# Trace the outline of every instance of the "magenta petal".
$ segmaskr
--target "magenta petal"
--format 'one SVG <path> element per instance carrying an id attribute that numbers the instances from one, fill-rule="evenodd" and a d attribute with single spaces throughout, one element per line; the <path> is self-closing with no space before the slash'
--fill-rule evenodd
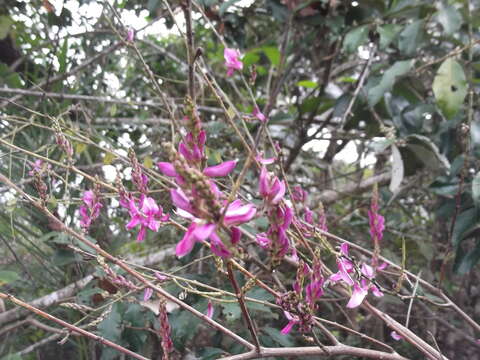
<path id="1" fill-rule="evenodd" d="M 179 147 L 179 152 L 183 155 L 185 159 L 189 161 L 193 161 L 194 159 L 194 158 L 191 152 L 186 145 L 182 142 L 180 142 Z"/>
<path id="2" fill-rule="evenodd" d="M 274 186 L 275 190 L 275 195 L 272 199 L 272 204 L 276 204 L 280 202 L 283 198 L 285 194 L 286 190 L 286 186 L 284 181 L 283 180 L 281 181 L 277 179 Z M 278 186 L 277 184 L 278 181 Z"/>
<path id="3" fill-rule="evenodd" d="M 374 269 L 369 265 L 365 263 L 363 263 L 361 267 L 361 271 L 363 275 L 369 279 L 373 279 L 375 276 Z"/>
<path id="4" fill-rule="evenodd" d="M 191 207 L 190 202 L 181 189 L 171 189 L 170 192 L 172 200 L 175 206 L 190 213 L 194 212 L 193 211 Z"/>
<path id="5" fill-rule="evenodd" d="M 368 293 L 368 291 L 357 284 L 354 284 L 354 287 L 352 295 L 349 301 L 346 306 L 348 307 L 346 308 L 354 308 L 360 305 L 361 304 Z"/>
<path id="6" fill-rule="evenodd" d="M 228 208 L 225 215 L 224 220 L 225 225 L 230 226 L 234 225 L 238 225 L 250 221 L 254 217 L 256 213 L 256 209 L 253 204 L 247 204 L 239 207 L 237 206 L 231 206 L 235 204 L 233 202 Z"/>
<path id="7" fill-rule="evenodd" d="M 265 166 L 263 166 L 260 174 L 259 181 L 259 190 L 260 194 L 264 197 L 268 195 L 270 191 L 269 180 L 269 176 L 267 170 Z"/>
<path id="8" fill-rule="evenodd" d="M 176 172 L 175 168 L 172 163 L 166 162 L 158 162 L 157 165 L 160 171 L 165 175 L 170 177 L 174 177 L 177 176 L 177 172 Z"/>
<path id="9" fill-rule="evenodd" d="M 289 322 L 281 331 L 282 334 L 285 335 L 289 333 L 290 333 L 290 332 L 295 324 L 297 323 L 293 321 L 289 321 Z"/>
<path id="10" fill-rule="evenodd" d="M 137 226 L 140 222 L 140 217 L 138 216 L 134 216 L 126 226 L 127 229 L 129 230 Z"/>
<path id="11" fill-rule="evenodd" d="M 403 337 L 396 332 L 394 331 L 393 330 L 390 334 L 390 335 L 394 340 L 399 341 L 403 339 Z"/>
<path id="12" fill-rule="evenodd" d="M 239 228 L 237 227 L 232 227 L 231 230 L 231 239 L 230 239 L 232 244 L 234 245 L 238 243 L 240 241 L 241 237 L 241 232 Z"/>
<path id="13" fill-rule="evenodd" d="M 215 229 L 217 225 L 209 223 L 207 224 L 201 225 L 197 225 L 195 229 L 192 234 L 196 239 L 201 241 L 205 240 L 210 237 L 210 236 Z"/>
<path id="14" fill-rule="evenodd" d="M 348 257 L 349 251 L 349 247 L 348 243 L 342 243 L 340 247 L 340 250 L 343 255 Z"/>
<path id="15" fill-rule="evenodd" d="M 146 227 L 142 225 L 139 232 L 137 236 L 137 242 L 143 242 L 144 239 L 146 235 Z"/>
<path id="16" fill-rule="evenodd" d="M 219 236 L 214 232 L 210 235 L 211 245 L 211 249 L 214 254 L 220 257 L 225 258 L 229 257 L 231 255 L 230 251 L 226 248 Z"/>
<path id="17" fill-rule="evenodd" d="M 211 319 L 212 317 L 213 319 L 214 309 L 211 301 L 209 300 L 208 302 L 206 316 Z"/>
<path id="18" fill-rule="evenodd" d="M 189 253 L 193 248 L 196 242 L 196 238 L 192 235 L 196 227 L 196 223 L 192 223 L 187 230 L 182 240 L 177 244 L 176 249 L 176 254 L 179 258 Z"/>
<path id="19" fill-rule="evenodd" d="M 149 300 L 153 294 L 153 289 L 148 287 L 146 288 L 145 288 L 143 297 L 143 301 L 145 302 Z"/>
<path id="20" fill-rule="evenodd" d="M 203 170 L 203 172 L 206 176 L 213 177 L 222 177 L 227 175 L 235 168 L 237 161 L 233 160 L 230 160 L 214 166 L 208 167 Z"/>

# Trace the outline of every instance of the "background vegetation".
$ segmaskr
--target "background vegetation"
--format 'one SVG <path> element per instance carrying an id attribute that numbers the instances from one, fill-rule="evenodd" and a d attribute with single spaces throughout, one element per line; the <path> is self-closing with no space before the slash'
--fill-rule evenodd
<path id="1" fill-rule="evenodd" d="M 256 150 L 268 157 L 279 153 L 270 170 L 308 193 L 308 206 L 318 215 L 324 208 L 330 233 L 354 243 L 358 260 L 369 256 L 361 249 L 371 249 L 368 214 L 374 183 L 378 186 L 380 211 L 387 221 L 380 254 L 400 267 L 389 266 L 380 280 L 387 294 L 371 302 L 451 359 L 480 359 L 479 215 L 480 195 L 480 117 L 478 98 L 480 2 L 473 0 L 428 1 L 414 0 L 219 1 L 192 0 L 193 48 L 189 48 L 183 2 L 158 0 L 140 1 L 11 1 L 0 3 L 0 174 L 37 199 L 42 181 L 47 195 L 45 206 L 67 226 L 80 232 L 79 213 L 82 194 L 96 182 L 101 189 L 103 209 L 88 233 L 89 240 L 153 278 L 152 269 L 174 276 L 161 283 L 166 291 L 205 314 L 209 299 L 215 308 L 213 318 L 247 340 L 250 335 L 236 299 L 220 291 L 234 291 L 224 272 L 226 268 L 207 248 L 197 245 L 192 253 L 178 260 L 174 250 L 184 231 L 171 225 L 149 233 L 142 244 L 135 241 L 137 232 L 124 230 L 129 214 L 119 204 L 117 176 L 128 190 L 135 190 L 131 178 L 133 153 L 150 180 L 150 195 L 176 220 L 168 190 L 172 182 L 157 171 L 156 162 L 169 160 L 166 142 L 178 143 L 181 134 L 171 125 L 188 113 L 189 69 L 195 56 L 194 89 L 196 105 L 208 137 L 206 153 L 210 165 L 235 158 L 243 165 L 249 156 L 239 135 L 255 140 Z M 5 182 L 0 183 L 0 290 L 25 301 L 33 301 L 47 312 L 149 358 L 162 358 L 157 296 L 143 302 L 143 287 L 136 283 L 137 290 L 113 284 L 90 246 L 82 245 Z M 120 352 L 82 336 L 69 335 L 58 325 L 21 311 L 8 312 L 16 307 L 7 299 L 0 304 L 0 355 L 6 359 L 39 358 L 117 359 Z M 345 296 L 331 289 L 319 303 L 318 317 L 342 343 L 358 347 L 386 350 L 358 335 L 362 333 L 389 345 L 406 358 L 423 359 L 427 355 L 409 342 L 392 340 L 388 324 L 364 308 L 345 309 Z M 240 344 L 170 301 L 166 304 L 175 350 L 171 357 L 212 359 L 245 351 Z M 263 347 L 316 346 L 312 335 L 295 330 L 284 336 L 280 331 L 288 322 L 269 291 L 250 283 L 246 296 L 261 301 L 248 303 Z M 243 239 L 241 264 L 276 291 L 291 290 L 297 267 L 287 260 L 272 267 L 254 240 Z M 244 198 L 261 207 L 258 186 L 259 171 L 251 165 L 239 190 Z M 239 49 L 244 68 L 228 78 L 224 61 L 224 47 Z M 266 217 L 257 217 L 243 228 L 254 235 L 268 228 Z M 335 258 L 318 239 L 323 262 L 335 272 Z M 253 114 L 255 102 L 268 118 L 265 128 Z M 72 158 L 57 142 L 60 135 L 73 146 Z M 37 159 L 43 159 L 41 177 L 30 172 Z M 231 179 L 223 182 L 229 189 L 241 170 L 240 165 Z M 328 236 L 323 238 L 333 248 L 341 243 Z M 129 29 L 136 30 L 133 42 L 127 39 Z M 242 286 L 249 278 L 237 276 Z"/>

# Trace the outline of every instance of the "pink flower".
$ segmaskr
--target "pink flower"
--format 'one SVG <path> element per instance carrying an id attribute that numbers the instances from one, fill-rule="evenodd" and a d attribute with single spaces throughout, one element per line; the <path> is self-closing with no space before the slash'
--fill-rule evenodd
<path id="1" fill-rule="evenodd" d="M 232 76 L 235 70 L 242 70 L 243 68 L 243 63 L 239 60 L 240 54 L 240 53 L 237 49 L 225 48 L 224 51 L 225 65 L 227 68 L 227 76 Z"/>
<path id="2" fill-rule="evenodd" d="M 286 190 L 286 186 L 284 180 L 280 181 L 277 177 L 268 172 L 265 166 L 263 166 L 260 174 L 259 187 L 259 191 L 262 197 L 268 202 L 274 205 L 278 204 L 283 198 L 285 194 Z"/>
<path id="3" fill-rule="evenodd" d="M 211 300 L 208 301 L 206 316 L 211 319 L 213 318 L 214 310 Z"/>
<path id="4" fill-rule="evenodd" d="M 292 330 L 293 326 L 301 322 L 298 316 L 295 316 L 290 313 L 286 311 L 284 311 L 285 316 L 289 321 L 287 325 L 281 330 L 281 333 L 285 335 L 289 333 Z"/>
<path id="5" fill-rule="evenodd" d="M 43 167 L 43 163 L 45 163 L 40 159 L 36 159 L 28 173 L 29 176 L 33 176 L 36 174 L 34 173 L 39 173 L 42 171 Z M 47 169 L 50 169 L 50 164 L 47 164 Z"/>
<path id="6" fill-rule="evenodd" d="M 203 171 L 204 175 L 211 177 L 222 177 L 228 175 L 236 167 L 237 161 L 235 160 L 229 160 L 214 166 L 206 167 Z M 176 171 L 172 163 L 166 162 L 158 162 L 157 165 L 160 171 L 165 175 L 171 177 L 179 177 L 179 175 Z"/>
<path id="7" fill-rule="evenodd" d="M 134 40 L 134 37 L 135 33 L 133 28 L 128 28 L 127 32 L 126 41 L 131 42 L 135 41 Z"/>
<path id="8" fill-rule="evenodd" d="M 216 232 L 216 224 L 210 223 L 203 223 L 201 219 L 196 218 L 193 214 L 193 210 L 188 199 L 184 195 L 180 188 L 176 190 L 171 190 L 172 195 L 172 199 L 175 205 L 183 211 L 176 210 L 178 214 L 192 221 L 181 241 L 177 244 L 176 251 L 176 255 L 180 257 L 189 253 L 193 248 L 196 242 L 210 239 L 211 249 L 216 255 L 224 258 L 232 255 Z M 231 229 L 230 242 L 234 245 L 239 242 L 241 234 L 239 229 L 234 226 L 250 221 L 256 215 L 256 209 L 253 204 L 242 204 L 241 200 L 236 200 L 228 205 L 224 218 L 224 225 Z"/>
<path id="9" fill-rule="evenodd" d="M 88 229 L 93 221 L 99 216 L 100 210 L 103 206 L 98 200 L 96 195 L 93 190 L 88 190 L 83 193 L 82 200 L 85 205 L 82 205 L 79 210 L 81 218 L 80 222 L 81 228 Z"/>
<path id="10" fill-rule="evenodd" d="M 404 338 L 395 331 L 392 331 L 390 334 L 390 335 L 394 340 L 399 341 L 403 339 Z"/>
<path id="11" fill-rule="evenodd" d="M 203 170 L 204 175 L 208 176 L 209 177 L 222 177 L 227 175 L 236 167 L 237 161 L 235 160 L 230 160 L 214 166 L 208 167 Z"/>
<path id="12" fill-rule="evenodd" d="M 267 119 L 265 115 L 262 113 L 257 105 L 255 105 L 252 113 L 254 117 L 255 117 L 262 122 L 266 122 Z"/>
<path id="13" fill-rule="evenodd" d="M 143 196 L 139 202 L 139 208 L 132 197 L 129 202 L 129 208 L 131 219 L 129 223 L 125 226 L 129 230 L 139 225 L 141 226 L 137 237 L 137 241 L 140 242 L 144 240 L 147 228 L 153 231 L 157 232 L 162 222 L 168 221 L 168 214 L 163 214 L 163 209 L 156 204 L 154 198 Z"/>
<path id="14" fill-rule="evenodd" d="M 146 288 L 145 288 L 143 297 L 143 301 L 145 302 L 149 300 L 153 294 L 153 289 L 149 287 L 148 287 Z"/>
<path id="15" fill-rule="evenodd" d="M 353 286 L 353 292 L 351 297 L 349 301 L 346 306 L 348 307 L 346 308 L 354 308 L 358 306 L 362 303 L 364 299 L 367 295 L 368 294 L 368 290 L 362 286 L 361 286 L 357 283 L 356 282 Z"/>

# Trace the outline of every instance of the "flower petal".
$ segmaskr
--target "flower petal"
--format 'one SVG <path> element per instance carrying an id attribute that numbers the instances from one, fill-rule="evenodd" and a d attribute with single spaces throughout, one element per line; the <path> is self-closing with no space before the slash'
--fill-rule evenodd
<path id="1" fill-rule="evenodd" d="M 175 168 L 172 163 L 166 162 L 158 162 L 157 165 L 160 171 L 165 175 L 170 177 L 174 177 L 177 176 L 177 172 L 176 172 Z"/>
<path id="2" fill-rule="evenodd" d="M 222 177 L 227 175 L 235 168 L 237 161 L 235 160 L 230 160 L 214 166 L 208 167 L 203 170 L 204 175 L 211 177 Z"/>
<path id="3" fill-rule="evenodd" d="M 196 227 L 196 224 L 192 222 L 184 236 L 181 241 L 177 244 L 176 249 L 176 254 L 179 258 L 189 253 L 193 248 L 196 242 L 196 238 L 192 235 Z"/>
<path id="4" fill-rule="evenodd" d="M 354 308 L 360 305 L 363 301 L 368 293 L 368 291 L 359 285 L 360 284 L 355 283 L 352 295 L 349 301 L 346 306 L 348 308 Z"/>

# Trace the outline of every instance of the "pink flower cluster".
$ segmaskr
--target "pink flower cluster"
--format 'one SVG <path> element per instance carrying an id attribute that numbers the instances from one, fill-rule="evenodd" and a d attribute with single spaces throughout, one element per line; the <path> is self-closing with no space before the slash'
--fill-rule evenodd
<path id="1" fill-rule="evenodd" d="M 362 276 L 358 279 L 353 275 L 356 275 L 354 263 L 349 259 L 349 247 L 347 243 L 343 243 L 340 248 L 341 256 L 337 260 L 338 272 L 330 276 L 329 280 L 335 283 L 341 281 L 348 286 L 352 288 L 352 294 L 349 301 L 346 306 L 349 308 L 354 308 L 360 306 L 370 290 L 374 296 L 379 297 L 383 296 L 383 294 L 377 286 L 373 282 L 376 275 L 376 269 L 369 265 L 365 263 L 361 264 L 360 271 Z M 385 268 L 387 264 L 382 264 L 377 270 L 381 270 Z"/>
<path id="2" fill-rule="evenodd" d="M 96 193 L 92 190 L 88 190 L 83 193 L 82 200 L 84 203 L 84 205 L 80 206 L 79 213 L 80 211 L 80 224 L 83 229 L 87 230 L 95 219 L 99 217 L 100 211 L 103 206 L 100 202 Z"/>
<path id="3" fill-rule="evenodd" d="M 304 300 L 304 302 L 298 301 L 284 303 L 282 307 L 286 307 L 289 311 L 284 311 L 285 316 L 289 323 L 281 330 L 281 334 L 288 334 L 294 326 L 298 324 L 301 332 L 309 332 L 313 323 L 313 315 L 317 308 L 317 301 L 323 296 L 324 292 L 323 287 L 325 282 L 323 277 L 321 274 L 321 266 L 316 260 L 313 266 L 313 270 L 305 263 L 301 262 L 298 268 L 296 280 L 293 285 L 293 288 L 296 296 L 296 300 Z M 310 280 L 308 284 L 304 286 L 306 278 Z"/>
<path id="4" fill-rule="evenodd" d="M 284 180 L 280 180 L 278 177 L 267 171 L 266 167 L 263 166 L 260 174 L 259 185 L 259 192 L 264 200 L 264 205 L 270 226 L 266 233 L 257 234 L 256 239 L 257 243 L 263 248 L 271 251 L 273 257 L 272 260 L 277 261 L 281 259 L 290 251 L 293 256 L 296 257 L 295 249 L 291 245 L 286 232 L 290 226 L 294 216 L 293 211 L 288 205 L 283 202 L 286 190 L 286 185 Z"/>
<path id="5" fill-rule="evenodd" d="M 181 161 L 173 162 L 161 162 L 157 163 L 158 168 L 164 175 L 175 178 L 178 188 L 170 190 L 171 198 L 177 208 L 176 213 L 191 222 L 181 241 L 177 244 L 176 255 L 180 257 L 190 253 L 196 242 L 210 240 L 211 251 L 218 256 L 226 258 L 232 255 L 232 248 L 240 241 L 241 233 L 237 226 L 249 221 L 256 215 L 256 209 L 252 203 L 245 204 L 240 200 L 235 200 L 229 203 L 224 195 L 218 188 L 212 178 L 224 177 L 231 173 L 236 166 L 237 161 L 229 160 L 214 166 L 207 167 L 202 169 L 202 163 L 204 159 L 204 148 L 206 140 L 206 132 L 201 130 L 201 122 L 197 119 L 191 123 L 193 128 L 179 144 L 178 153 L 181 158 L 185 160 L 187 165 L 182 165 Z M 204 180 L 199 180 L 195 183 L 186 179 L 185 175 L 197 174 L 200 170 Z M 229 237 L 230 244 L 226 245 L 222 239 L 219 230 L 224 228 Z M 205 189 L 201 189 L 204 185 L 208 187 L 207 191 L 211 198 L 202 198 L 205 194 Z M 215 213 L 206 204 L 215 205 L 219 210 Z"/>
<path id="6" fill-rule="evenodd" d="M 127 231 L 139 226 L 141 226 L 137 235 L 137 242 L 141 242 L 145 239 L 148 229 L 157 233 L 161 225 L 169 220 L 169 215 L 163 213 L 163 208 L 157 204 L 153 198 L 148 196 L 148 178 L 143 172 L 140 165 L 133 152 L 132 151 L 129 155 L 132 165 L 132 182 L 141 194 L 138 199 L 130 193 L 120 188 L 120 205 L 129 210 L 130 220 L 126 225 Z"/>
<path id="7" fill-rule="evenodd" d="M 169 215 L 163 213 L 162 207 L 157 205 L 154 199 L 146 196 L 142 194 L 137 202 L 132 196 L 127 204 L 122 200 L 124 207 L 129 209 L 131 220 L 125 227 L 130 230 L 140 225 L 140 229 L 137 235 L 137 241 L 141 242 L 145 239 L 147 228 L 154 232 L 158 231 L 162 222 L 167 222 L 169 219 Z"/>

